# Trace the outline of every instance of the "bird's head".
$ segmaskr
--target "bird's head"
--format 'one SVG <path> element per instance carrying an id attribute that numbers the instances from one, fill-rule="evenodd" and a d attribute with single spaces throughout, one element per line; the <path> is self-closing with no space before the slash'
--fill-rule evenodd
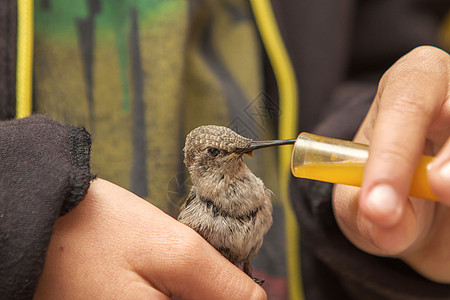
<path id="1" fill-rule="evenodd" d="M 249 138 L 243 137 L 227 127 L 211 125 L 197 127 L 187 135 L 184 150 L 185 157 L 184 161 L 189 171 L 203 174 L 206 172 L 233 172 L 243 164 L 242 156 L 245 154 L 251 155 L 254 150 L 261 148 L 286 144 L 293 144 L 296 140 L 291 140 L 255 141 Z"/>
<path id="2" fill-rule="evenodd" d="M 252 139 L 246 138 L 238 134 L 227 127 L 211 125 L 197 127 L 187 135 L 184 150 L 185 157 L 184 161 L 189 170 L 193 168 L 198 168 L 205 169 L 225 167 L 229 164 L 242 157 L 245 151 L 239 151 L 239 149 L 246 149 L 251 145 Z"/>

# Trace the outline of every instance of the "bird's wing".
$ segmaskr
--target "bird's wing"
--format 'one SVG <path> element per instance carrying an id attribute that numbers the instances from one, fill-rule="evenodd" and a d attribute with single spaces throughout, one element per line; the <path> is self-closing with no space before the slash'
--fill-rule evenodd
<path id="1" fill-rule="evenodd" d="M 191 189 L 191 190 L 186 200 L 182 206 L 181 206 L 180 210 L 182 210 L 189 206 L 190 203 L 196 198 L 196 194 L 194 190 L 195 189 Z"/>

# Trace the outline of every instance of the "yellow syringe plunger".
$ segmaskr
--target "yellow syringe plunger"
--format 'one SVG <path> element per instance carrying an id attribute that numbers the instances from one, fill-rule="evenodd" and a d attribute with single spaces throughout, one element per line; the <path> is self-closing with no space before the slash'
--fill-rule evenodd
<path id="1" fill-rule="evenodd" d="M 303 132 L 299 135 L 294 145 L 291 161 L 291 170 L 294 176 L 309 179 L 360 187 L 361 186 L 365 164 L 368 158 L 368 146 L 361 144 L 348 141 L 325 137 Z M 430 156 L 422 156 L 414 174 L 410 192 L 411 196 L 437 201 L 438 200 L 432 191 L 429 185 L 427 175 L 427 166 L 434 158 Z"/>

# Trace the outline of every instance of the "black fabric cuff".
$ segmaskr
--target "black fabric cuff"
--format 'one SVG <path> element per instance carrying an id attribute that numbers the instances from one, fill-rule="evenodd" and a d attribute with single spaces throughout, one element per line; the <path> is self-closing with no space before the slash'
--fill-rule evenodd
<path id="1" fill-rule="evenodd" d="M 68 133 L 68 139 L 71 157 L 70 162 L 74 172 L 70 176 L 70 186 L 68 189 L 68 194 L 61 207 L 60 213 L 61 217 L 74 208 L 85 196 L 89 187 L 90 181 L 94 179 L 95 175 L 91 174 L 90 167 L 91 136 L 84 128 L 70 127 Z"/>
<path id="2" fill-rule="evenodd" d="M 91 139 L 89 134 L 83 129 L 63 125 L 43 116 L 34 116 L 24 119 L 0 122 L 0 283 L 0 294 L 3 299 L 32 299 L 40 275 L 43 269 L 45 257 L 54 225 L 58 217 L 73 209 L 83 198 L 89 187 L 90 180 L 94 178 L 90 171 L 89 160 Z"/>

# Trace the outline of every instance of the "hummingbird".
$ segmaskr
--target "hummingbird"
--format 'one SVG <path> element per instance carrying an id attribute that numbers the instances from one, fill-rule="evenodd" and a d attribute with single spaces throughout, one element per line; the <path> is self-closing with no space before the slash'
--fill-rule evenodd
<path id="1" fill-rule="evenodd" d="M 256 141 L 242 136 L 227 127 L 211 125 L 196 127 L 187 135 L 184 150 L 184 162 L 190 174 L 193 185 L 185 202 L 180 209 L 178 220 L 196 231 L 231 262 L 239 267 L 258 284 L 262 285 L 265 280 L 252 277 L 252 270 L 250 262 L 258 252 L 265 236 L 272 224 L 272 192 L 266 188 L 262 180 L 253 174 L 244 162 L 243 155 L 253 156 L 253 151 L 261 148 L 289 144 L 293 144 L 296 140 L 284 140 Z"/>

